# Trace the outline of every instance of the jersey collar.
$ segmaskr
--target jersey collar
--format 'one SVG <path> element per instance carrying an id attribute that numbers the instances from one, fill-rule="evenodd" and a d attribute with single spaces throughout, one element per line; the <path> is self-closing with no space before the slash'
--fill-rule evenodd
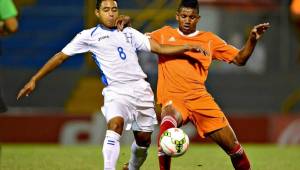
<path id="1" fill-rule="evenodd" d="M 117 30 L 117 28 L 116 27 L 112 28 L 108 28 L 101 24 L 96 25 L 98 26 L 102 29 L 107 31 L 111 31 L 112 32 Z"/>
<path id="2" fill-rule="evenodd" d="M 199 31 L 198 30 L 190 34 L 186 35 L 182 33 L 179 29 L 180 28 L 177 28 L 177 32 L 181 35 L 185 37 L 193 37 L 197 35 L 198 35 Z"/>

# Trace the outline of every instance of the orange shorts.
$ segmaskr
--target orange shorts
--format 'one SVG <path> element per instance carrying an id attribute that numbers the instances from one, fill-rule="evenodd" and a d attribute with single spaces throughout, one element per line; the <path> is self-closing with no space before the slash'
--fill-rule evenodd
<path id="1" fill-rule="evenodd" d="M 181 113 L 183 120 L 183 124 L 185 124 L 189 121 L 191 121 L 194 125 L 200 137 L 205 138 L 205 135 L 210 132 L 217 130 L 226 126 L 229 124 L 224 114 L 220 108 L 214 100 L 211 95 L 207 94 L 207 95 L 192 99 L 186 99 L 179 97 L 168 97 L 169 100 L 165 102 L 167 102 L 171 100 L 173 104 L 172 104 L 175 109 L 179 112 Z"/>

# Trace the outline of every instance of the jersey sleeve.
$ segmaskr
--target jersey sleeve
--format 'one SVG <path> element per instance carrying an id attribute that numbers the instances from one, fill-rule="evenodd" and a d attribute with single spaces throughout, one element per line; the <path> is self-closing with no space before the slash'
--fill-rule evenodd
<path id="1" fill-rule="evenodd" d="M 68 43 L 62 50 L 63 53 L 70 56 L 77 54 L 82 53 L 88 52 L 90 49 L 88 37 L 89 36 L 91 35 L 85 30 L 76 35 L 71 42 Z"/>
<path id="2" fill-rule="evenodd" d="M 166 35 L 174 34 L 173 33 L 173 29 L 169 26 L 165 26 L 152 32 L 147 35 L 151 36 L 149 37 L 154 40 L 160 44 L 164 44 L 166 40 Z"/>
<path id="3" fill-rule="evenodd" d="M 147 36 L 140 32 L 132 28 L 130 28 L 132 33 L 133 38 L 132 41 L 133 46 L 139 51 L 145 51 L 150 52 L 151 50 L 150 42 L 148 36 Z"/>
<path id="4" fill-rule="evenodd" d="M 213 59 L 216 60 L 224 61 L 228 63 L 232 62 L 232 60 L 236 57 L 239 52 L 239 50 L 233 46 L 226 43 L 224 40 L 217 36 L 212 34 L 212 42 L 213 54 Z"/>
<path id="5" fill-rule="evenodd" d="M 148 34 L 150 37 L 152 39 L 159 43 L 161 43 L 161 38 L 163 34 L 161 33 L 161 29 L 157 29 L 159 30 L 156 30 Z"/>

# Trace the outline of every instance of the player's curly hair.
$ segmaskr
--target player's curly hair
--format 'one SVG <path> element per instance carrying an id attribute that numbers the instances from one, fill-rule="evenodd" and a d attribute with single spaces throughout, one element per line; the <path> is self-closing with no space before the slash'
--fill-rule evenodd
<path id="1" fill-rule="evenodd" d="M 178 11 L 180 11 L 180 9 L 186 7 L 184 8 L 189 8 L 196 9 L 199 14 L 199 4 L 198 0 L 182 0 L 177 10 Z"/>
<path id="2" fill-rule="evenodd" d="M 96 3 L 96 9 L 98 9 L 99 11 L 102 1 L 106 1 L 104 0 L 97 0 Z M 118 4 L 118 0 L 113 0 L 116 1 Z"/>

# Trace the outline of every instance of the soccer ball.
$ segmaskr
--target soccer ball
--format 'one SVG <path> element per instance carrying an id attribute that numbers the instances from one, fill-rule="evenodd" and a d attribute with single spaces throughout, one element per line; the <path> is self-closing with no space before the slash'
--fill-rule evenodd
<path id="1" fill-rule="evenodd" d="M 169 129 L 168 129 L 161 135 L 160 140 L 160 146 L 164 153 L 165 153 L 170 156 L 175 157 L 181 156 L 182 155 L 187 151 L 189 144 L 189 139 L 186 133 L 182 130 L 178 128 L 171 128 Z"/>

